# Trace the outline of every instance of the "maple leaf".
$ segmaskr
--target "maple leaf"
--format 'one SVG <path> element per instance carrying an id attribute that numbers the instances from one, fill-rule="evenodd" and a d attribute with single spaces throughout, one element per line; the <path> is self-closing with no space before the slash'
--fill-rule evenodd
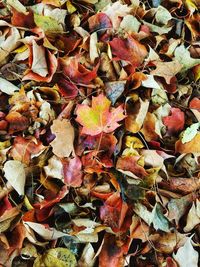
<path id="1" fill-rule="evenodd" d="M 123 120 L 126 116 L 123 113 L 123 109 L 122 105 L 117 107 L 118 108 L 111 108 L 111 111 L 110 108 L 111 102 L 102 94 L 98 95 L 100 96 L 94 97 L 92 99 L 92 103 L 91 108 L 87 105 L 82 104 L 77 106 L 77 116 L 76 120 L 83 126 L 82 133 L 82 134 L 95 135 L 96 135 L 103 132 L 108 133 L 110 133 L 120 126 L 118 122 Z"/>
<path id="2" fill-rule="evenodd" d="M 185 117 L 184 112 L 183 112 L 178 108 L 171 108 L 171 115 L 164 117 L 163 120 L 164 125 L 167 126 L 169 132 L 171 133 L 175 133 L 182 130 L 184 127 L 185 121 Z"/>

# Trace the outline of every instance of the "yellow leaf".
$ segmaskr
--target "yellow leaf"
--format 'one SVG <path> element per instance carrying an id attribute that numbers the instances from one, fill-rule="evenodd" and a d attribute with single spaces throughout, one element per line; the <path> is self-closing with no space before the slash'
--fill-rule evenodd
<path id="1" fill-rule="evenodd" d="M 50 180 L 49 181 L 48 177 L 46 178 L 41 172 L 40 179 L 40 183 L 47 189 L 55 193 L 56 194 L 58 193 L 59 189 L 59 187 L 54 183 Z"/>
<path id="2" fill-rule="evenodd" d="M 144 146 L 140 139 L 134 136 L 127 136 L 125 140 L 125 143 L 127 147 L 136 149 L 143 148 Z"/>
<path id="3" fill-rule="evenodd" d="M 70 14 L 74 13 L 76 11 L 76 7 L 71 3 L 72 2 L 68 0 L 66 4 L 69 15 Z"/>
<path id="4" fill-rule="evenodd" d="M 38 256 L 34 262 L 34 263 L 33 267 L 73 267 L 77 266 L 76 258 L 72 252 L 66 248 L 56 248 L 54 249 L 50 249 L 45 252 L 45 254 Z"/>
<path id="5" fill-rule="evenodd" d="M 13 53 L 21 53 L 28 49 L 29 48 L 25 45 L 23 45 L 13 51 Z"/>
<path id="6" fill-rule="evenodd" d="M 48 16 L 38 15 L 39 14 L 34 14 L 34 21 L 37 26 L 41 28 L 46 32 L 50 33 L 51 32 L 55 33 L 62 32 L 63 30 L 62 26 L 53 18 Z"/>
<path id="7" fill-rule="evenodd" d="M 28 210 L 34 209 L 33 208 L 33 207 L 30 202 L 27 196 L 25 194 L 24 200 L 24 204 Z"/>
<path id="8" fill-rule="evenodd" d="M 2 150 L 9 147 L 11 145 L 9 140 L 2 142 L 0 142 L 0 150 Z"/>

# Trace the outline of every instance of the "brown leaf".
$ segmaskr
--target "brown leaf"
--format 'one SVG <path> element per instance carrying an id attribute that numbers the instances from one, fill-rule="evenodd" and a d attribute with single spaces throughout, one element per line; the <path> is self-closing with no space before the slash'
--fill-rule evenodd
<path id="1" fill-rule="evenodd" d="M 156 63 L 155 61 L 153 62 L 156 66 L 156 69 L 152 71 L 151 72 L 152 75 L 163 77 L 165 78 L 167 84 L 170 84 L 171 79 L 182 69 L 182 63 L 181 65 L 178 61 L 164 62 L 157 61 Z"/>
<path id="2" fill-rule="evenodd" d="M 53 153 L 57 156 L 62 158 L 65 157 L 69 157 L 71 153 L 74 153 L 74 148 L 73 144 L 74 140 L 74 129 L 69 121 L 65 119 L 61 120 L 58 119 L 53 121 L 53 125 L 51 126 L 51 130 L 54 135 L 56 136 L 55 139 L 49 144 L 51 145 L 53 149 Z"/>

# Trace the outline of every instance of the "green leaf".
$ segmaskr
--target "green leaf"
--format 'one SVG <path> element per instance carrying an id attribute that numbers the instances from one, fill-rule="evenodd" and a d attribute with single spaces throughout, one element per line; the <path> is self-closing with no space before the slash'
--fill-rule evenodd
<path id="1" fill-rule="evenodd" d="M 162 208 L 160 204 L 157 203 L 154 207 L 153 211 L 152 212 L 152 222 L 155 229 L 157 230 L 159 229 L 165 232 L 169 232 L 169 223 L 168 219 L 164 216 L 162 212 Z"/>
<path id="2" fill-rule="evenodd" d="M 126 31 L 131 33 L 136 32 L 138 32 L 139 29 L 141 24 L 134 16 L 130 15 L 126 15 L 123 19 L 120 25 L 120 28 L 124 29 Z"/>
<path id="3" fill-rule="evenodd" d="M 95 5 L 95 10 L 96 12 L 101 10 L 105 7 L 112 3 L 112 1 L 110 0 L 99 0 Z"/>
<path id="4" fill-rule="evenodd" d="M 169 22 L 168 21 L 172 19 L 172 17 L 170 13 L 167 9 L 162 6 L 159 6 L 157 9 L 157 11 L 155 17 L 157 22 L 161 24 L 165 25 Z"/>
<path id="5" fill-rule="evenodd" d="M 33 267 L 42 267 L 40 266 L 47 267 L 73 267 L 77 266 L 76 258 L 75 257 L 71 251 L 65 248 L 56 248 L 54 249 L 50 249 L 45 252 L 45 254 L 38 256 L 34 262 L 34 263 Z"/>
<path id="6" fill-rule="evenodd" d="M 134 207 L 134 212 L 140 217 L 149 225 L 153 224 L 153 227 L 157 230 L 161 230 L 165 232 L 169 232 L 169 222 L 167 218 L 163 215 L 161 205 L 157 203 L 154 207 L 152 211 L 153 212 L 148 211 L 146 207 L 143 205 L 139 203 L 136 203 Z"/>
<path id="7" fill-rule="evenodd" d="M 46 32 L 47 32 L 51 33 L 49 32 L 55 33 L 62 32 L 63 30 L 62 26 L 58 22 L 58 21 L 51 17 L 47 16 L 40 15 L 36 14 L 34 14 L 34 21 L 37 26 L 41 28 Z"/>
<path id="8" fill-rule="evenodd" d="M 126 189 L 125 192 L 125 194 L 129 199 L 134 200 L 144 199 L 145 194 L 145 190 L 143 189 L 138 185 L 129 184 Z"/>
<path id="9" fill-rule="evenodd" d="M 181 64 L 183 65 L 181 72 L 184 72 L 193 67 L 199 64 L 200 64 L 200 59 L 198 58 L 192 58 L 190 55 L 190 53 L 186 47 L 183 44 L 176 48 L 174 55 L 175 55 L 175 59 Z"/>
<path id="10" fill-rule="evenodd" d="M 184 131 L 182 135 L 181 142 L 184 144 L 191 141 L 196 135 L 200 126 L 200 125 L 199 121 L 198 123 L 195 123 L 193 124 Z"/>

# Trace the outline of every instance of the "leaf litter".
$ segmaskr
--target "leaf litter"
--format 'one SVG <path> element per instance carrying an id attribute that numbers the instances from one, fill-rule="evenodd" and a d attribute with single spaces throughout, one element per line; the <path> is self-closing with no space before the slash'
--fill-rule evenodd
<path id="1" fill-rule="evenodd" d="M 121 1 L 101 0 L 3 0 L 0 4 L 0 159 L 1 166 L 0 193 L 0 265 L 5 267 L 34 266 L 54 267 L 58 266 L 103 267 L 143 266 L 196 267 L 200 266 L 200 204 L 199 200 L 200 178 L 200 85 L 200 59 L 199 2 L 194 0 L 154 0 L 150 1 L 126 0 Z"/>

